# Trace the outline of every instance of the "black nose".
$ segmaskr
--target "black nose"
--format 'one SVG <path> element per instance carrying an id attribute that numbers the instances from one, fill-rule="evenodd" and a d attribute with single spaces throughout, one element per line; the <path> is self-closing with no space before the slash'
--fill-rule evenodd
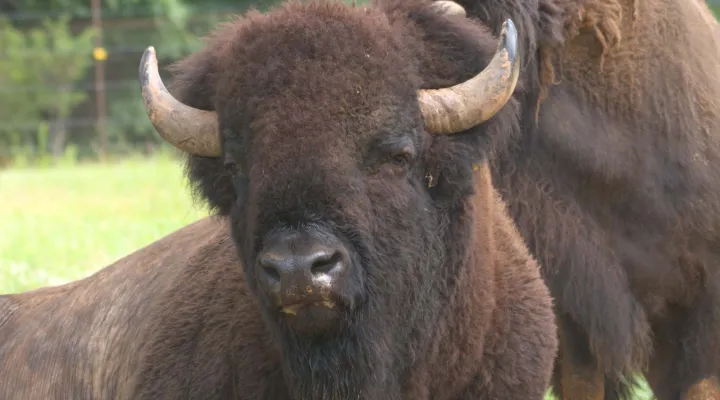
<path id="1" fill-rule="evenodd" d="M 322 289 L 332 289 L 343 280 L 350 266 L 350 262 L 347 249 L 339 239 L 332 235 L 321 233 L 312 233 L 304 231 L 295 231 L 276 235 L 266 242 L 258 259 L 259 276 L 265 284 L 267 289 L 279 302 L 300 301 L 309 296 L 320 293 Z"/>
<path id="2" fill-rule="evenodd" d="M 330 274 L 333 270 L 342 268 L 342 254 L 340 250 L 321 246 L 313 246 L 315 247 L 305 249 L 295 252 L 280 252 L 276 250 L 266 252 L 261 256 L 260 261 L 263 271 L 271 280 L 280 280 L 284 277 L 292 275 L 313 275 Z"/>

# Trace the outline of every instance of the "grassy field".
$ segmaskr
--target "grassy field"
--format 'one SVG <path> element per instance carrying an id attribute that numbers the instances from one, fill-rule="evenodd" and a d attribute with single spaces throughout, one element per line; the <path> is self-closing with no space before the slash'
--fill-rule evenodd
<path id="1" fill-rule="evenodd" d="M 0 170 L 0 293 L 23 291 L 46 285 L 54 285 L 81 278 L 185 225 L 207 214 L 199 207 L 195 207 L 183 180 L 181 163 L 168 157 L 151 160 L 132 159 L 113 165 L 85 165 L 40 169 Z"/>
<path id="2" fill-rule="evenodd" d="M 180 163 L 167 156 L 151 160 L 133 159 L 112 165 L 99 165 L 95 164 L 44 169 L 24 169 L 0 171 L 0 294 L 31 290 L 42 286 L 59 284 L 85 277 L 116 260 L 207 214 L 203 209 L 193 203 L 185 184 Z M 636 400 L 644 400 L 650 396 L 641 396 Z"/>

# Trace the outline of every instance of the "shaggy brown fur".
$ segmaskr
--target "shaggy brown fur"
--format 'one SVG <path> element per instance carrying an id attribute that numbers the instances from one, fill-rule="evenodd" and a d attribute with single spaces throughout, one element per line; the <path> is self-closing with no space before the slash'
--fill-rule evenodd
<path id="1" fill-rule="evenodd" d="M 542 399 L 550 379 L 557 342 L 549 292 L 492 186 L 486 151 L 517 129 L 517 104 L 514 100 L 488 122 L 460 135 L 433 137 L 424 131 L 415 92 L 418 88 L 437 87 L 473 76 L 489 62 L 497 42 L 481 25 L 464 19 L 442 17 L 428 10 L 426 0 L 386 3 L 382 9 L 353 8 L 337 4 L 286 5 L 267 15 L 253 13 L 222 28 L 209 38 L 207 47 L 175 66 L 175 95 L 191 106 L 217 111 L 223 130 L 224 159 L 190 157 L 188 167 L 194 187 L 220 214 L 187 227 L 123 259 L 94 276 L 67 286 L 2 298 L 4 323 L 0 326 L 0 398 L 265 399 Z M 271 314 L 258 290 L 253 266 L 261 237 L 277 225 L 310 222 L 322 224 L 348 240 L 361 277 L 359 305 L 344 316 L 341 330 L 320 340 L 296 335 Z M 408 160 L 392 157 L 399 148 L 415 152 Z M 433 176 L 433 186 L 428 189 L 427 175 Z"/>
<path id="2" fill-rule="evenodd" d="M 494 180 L 523 236 L 543 267 L 543 274 L 555 298 L 561 333 L 561 355 L 554 387 L 561 389 L 560 377 L 585 376 L 585 385 L 565 381 L 564 394 L 570 400 L 597 398 L 596 394 L 568 389 L 603 385 L 599 372 L 605 375 L 608 399 L 621 397 L 628 389 L 622 381 L 638 370 L 645 373 L 659 399 L 679 399 L 698 380 L 720 374 L 720 96 L 720 50 L 716 24 L 700 0 L 460 0 L 470 15 L 496 27 L 503 18 L 514 18 L 529 54 L 521 76 L 527 90 L 518 96 L 523 110 L 522 134 L 507 149 L 498 149 L 492 163 Z"/>

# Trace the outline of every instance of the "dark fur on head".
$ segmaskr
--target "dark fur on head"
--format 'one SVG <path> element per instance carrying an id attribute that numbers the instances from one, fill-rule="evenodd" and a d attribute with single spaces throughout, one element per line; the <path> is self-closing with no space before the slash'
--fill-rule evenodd
<path id="1" fill-rule="evenodd" d="M 426 9 L 431 0 L 388 0 L 375 3 L 374 7 L 385 11 L 388 18 L 396 25 L 406 25 L 403 34 L 409 39 L 404 50 L 408 57 L 414 58 L 418 88 L 437 88 L 450 86 L 470 78 L 487 65 L 497 44 L 482 25 L 466 20 L 450 20 Z M 206 38 L 206 47 L 169 68 L 174 78 L 169 89 L 177 99 L 193 107 L 205 110 L 215 110 L 216 102 L 215 84 L 217 55 L 223 39 L 249 24 L 255 18 L 261 18 L 259 13 L 250 10 L 245 17 L 213 33 Z M 442 164 L 461 162 L 467 168 L 485 158 L 486 152 L 499 147 L 510 141 L 511 136 L 519 131 L 516 118 L 502 118 L 498 115 L 486 123 L 461 134 L 433 137 L 433 148 L 428 151 L 434 155 L 428 158 L 428 171 L 438 175 L 443 172 L 446 180 L 454 180 L 451 176 L 460 170 L 455 168 L 439 171 L 440 165 L 432 159 L 442 160 Z M 236 199 L 231 176 L 223 167 L 224 159 L 186 155 L 186 172 L 195 196 L 220 215 L 228 215 Z M 518 112 L 518 102 L 511 100 L 500 115 L 509 115 Z M 433 190 L 434 194 L 449 193 L 454 197 L 457 193 L 447 186 L 447 190 Z M 523 82 L 517 82 L 516 93 L 525 93 Z M 267 71 L 265 66 L 256 64 L 251 71 Z M 243 76 L 255 79 L 250 71 Z M 262 93 L 257 93 L 253 97 L 261 98 Z M 248 97 L 247 102 L 258 101 Z M 352 52 L 352 48 L 340 51 Z M 523 37 L 523 32 L 519 29 L 519 35 Z M 422 35 L 421 39 L 412 35 Z"/>
<path id="2" fill-rule="evenodd" d="M 483 26 L 466 19 L 448 18 L 431 12 L 427 0 L 388 1 L 369 9 L 327 3 L 285 4 L 267 15 L 251 12 L 210 35 L 205 48 L 172 67 L 175 78 L 170 90 L 179 100 L 193 107 L 219 112 L 225 158 L 188 157 L 186 170 L 195 191 L 220 215 L 232 217 L 234 238 L 246 267 L 247 283 L 261 299 L 254 276 L 254 259 L 263 235 L 281 225 L 320 223 L 348 241 L 361 275 L 357 293 L 349 293 L 347 298 L 358 299 L 338 330 L 322 338 L 299 337 L 267 312 L 263 315 L 284 354 L 285 375 L 298 398 L 400 398 L 402 377 L 434 330 L 443 308 L 452 296 L 456 278 L 467 255 L 473 217 L 468 215 L 467 198 L 474 193 L 472 166 L 484 162 L 490 149 L 517 131 L 517 103 L 512 99 L 492 120 L 459 135 L 431 136 L 424 129 L 415 94 L 416 89 L 447 87 L 472 77 L 487 65 L 496 48 L 496 39 Z M 378 140 L 409 140 L 417 156 L 407 164 L 394 164 L 378 146 Z M 234 179 L 223 164 L 232 158 L 240 171 Z M 432 176 L 432 188 L 428 188 L 427 176 Z"/>

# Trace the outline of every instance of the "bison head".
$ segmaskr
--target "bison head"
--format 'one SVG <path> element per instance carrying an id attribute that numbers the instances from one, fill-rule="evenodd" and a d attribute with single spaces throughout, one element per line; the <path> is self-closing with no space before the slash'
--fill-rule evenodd
<path id="1" fill-rule="evenodd" d="M 387 383 L 399 378 L 389 373 L 408 366 L 412 347 L 434 332 L 464 259 L 474 221 L 467 202 L 474 189 L 472 168 L 483 162 L 492 139 L 506 134 L 516 125 L 516 104 L 506 107 L 517 81 L 516 31 L 511 21 L 506 21 L 497 45 L 489 30 L 463 17 L 458 5 L 410 1 L 373 8 L 357 8 L 334 3 L 286 4 L 267 14 L 252 13 L 210 35 L 207 47 L 175 65 L 175 97 L 168 92 L 160 79 L 153 47 L 145 51 L 140 68 L 142 92 L 150 120 L 163 138 L 189 155 L 189 176 L 208 203 L 229 218 L 247 281 L 285 358 L 287 376 L 295 391 L 311 398 L 324 398 L 327 393 L 346 398 L 374 380 Z M 394 398 L 392 388 L 381 397 Z"/>

